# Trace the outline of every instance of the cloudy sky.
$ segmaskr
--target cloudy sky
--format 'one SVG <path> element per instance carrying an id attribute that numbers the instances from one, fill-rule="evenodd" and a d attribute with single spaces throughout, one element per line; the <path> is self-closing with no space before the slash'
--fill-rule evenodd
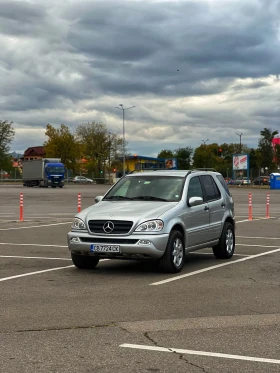
<path id="1" fill-rule="evenodd" d="M 256 148 L 260 130 L 266 127 L 280 131 L 280 0 L 123 0 L 0 0 L 0 119 L 13 121 L 16 135 L 10 150 L 22 153 L 29 146 L 41 145 L 46 139 L 44 134 L 47 123 L 57 126 L 63 123 L 74 129 L 77 124 L 99 120 L 107 125 L 107 129 L 122 136 L 122 112 L 114 107 L 122 103 L 125 107 L 136 106 L 125 112 L 125 129 L 129 152 L 154 157 L 161 150 L 189 146 L 196 147 L 209 138 L 208 143 L 239 142 L 239 136 L 235 133 L 242 133 L 242 142 Z"/>

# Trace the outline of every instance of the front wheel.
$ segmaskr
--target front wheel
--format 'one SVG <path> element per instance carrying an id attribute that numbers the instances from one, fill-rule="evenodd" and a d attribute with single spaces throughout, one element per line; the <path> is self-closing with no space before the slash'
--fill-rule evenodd
<path id="1" fill-rule="evenodd" d="M 225 222 L 222 233 L 219 240 L 218 244 L 212 248 L 214 256 L 219 259 L 228 259 L 232 257 L 234 253 L 235 247 L 235 235 L 234 228 L 232 224 L 228 222 Z"/>
<path id="2" fill-rule="evenodd" d="M 75 266 L 80 269 L 92 269 L 96 267 L 99 262 L 99 257 L 94 256 L 80 255 L 72 252 L 71 255 L 72 261 Z"/>
<path id="3" fill-rule="evenodd" d="M 176 230 L 171 231 L 164 255 L 159 259 L 159 266 L 164 272 L 175 273 L 180 272 L 183 267 L 185 259 L 185 254 L 184 239 L 182 233 Z"/>

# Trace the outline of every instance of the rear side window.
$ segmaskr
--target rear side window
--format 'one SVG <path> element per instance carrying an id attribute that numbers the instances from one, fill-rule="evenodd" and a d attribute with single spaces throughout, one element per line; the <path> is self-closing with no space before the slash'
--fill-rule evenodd
<path id="1" fill-rule="evenodd" d="M 225 190 L 228 195 L 231 196 L 231 194 L 227 185 L 224 179 L 221 175 L 217 175 L 217 178 Z"/>
<path id="2" fill-rule="evenodd" d="M 208 175 L 204 175 L 206 176 L 201 176 L 202 182 L 205 190 L 207 201 L 210 201 L 215 200 L 220 198 L 221 196 L 219 189 L 216 184 L 212 176 Z"/>

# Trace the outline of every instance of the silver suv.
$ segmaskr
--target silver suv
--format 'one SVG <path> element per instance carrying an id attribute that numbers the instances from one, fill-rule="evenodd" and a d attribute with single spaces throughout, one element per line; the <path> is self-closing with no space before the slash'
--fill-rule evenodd
<path id="1" fill-rule="evenodd" d="M 186 253 L 200 249 L 211 247 L 216 258 L 223 259 L 231 258 L 234 252 L 235 244 L 235 230 L 234 205 L 232 197 L 222 175 L 216 172 L 200 171 L 183 171 L 165 170 L 131 173 L 122 178 L 103 196 L 95 197 L 96 204 L 82 211 L 76 215 L 73 221 L 71 230 L 68 234 L 68 244 L 74 266 L 84 269 L 94 268 L 98 263 L 100 258 L 119 259 L 154 259 L 164 271 L 174 273 L 180 271 L 184 264 Z"/>

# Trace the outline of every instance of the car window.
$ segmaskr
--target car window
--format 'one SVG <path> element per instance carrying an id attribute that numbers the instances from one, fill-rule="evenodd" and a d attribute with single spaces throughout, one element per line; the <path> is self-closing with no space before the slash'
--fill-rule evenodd
<path id="1" fill-rule="evenodd" d="M 119 181 L 108 193 L 103 199 L 109 199 L 113 197 L 120 196 L 135 200 L 153 200 L 176 201 L 180 200 L 185 179 L 183 177 L 157 176 L 135 176 L 131 177 L 127 177 Z"/>
<path id="2" fill-rule="evenodd" d="M 217 179 L 218 179 L 228 195 L 231 196 L 231 194 L 227 185 L 224 179 L 221 175 L 217 175 Z"/>
<path id="3" fill-rule="evenodd" d="M 208 175 L 203 175 L 205 176 L 201 176 L 202 182 L 205 190 L 207 201 L 210 201 L 215 200 L 220 198 L 221 196 L 220 192 L 212 176 Z"/>
<path id="4" fill-rule="evenodd" d="M 200 197 L 204 199 L 203 191 L 202 188 L 199 177 L 197 176 L 192 178 L 191 179 L 189 183 L 187 198 L 188 202 L 191 197 Z"/>

